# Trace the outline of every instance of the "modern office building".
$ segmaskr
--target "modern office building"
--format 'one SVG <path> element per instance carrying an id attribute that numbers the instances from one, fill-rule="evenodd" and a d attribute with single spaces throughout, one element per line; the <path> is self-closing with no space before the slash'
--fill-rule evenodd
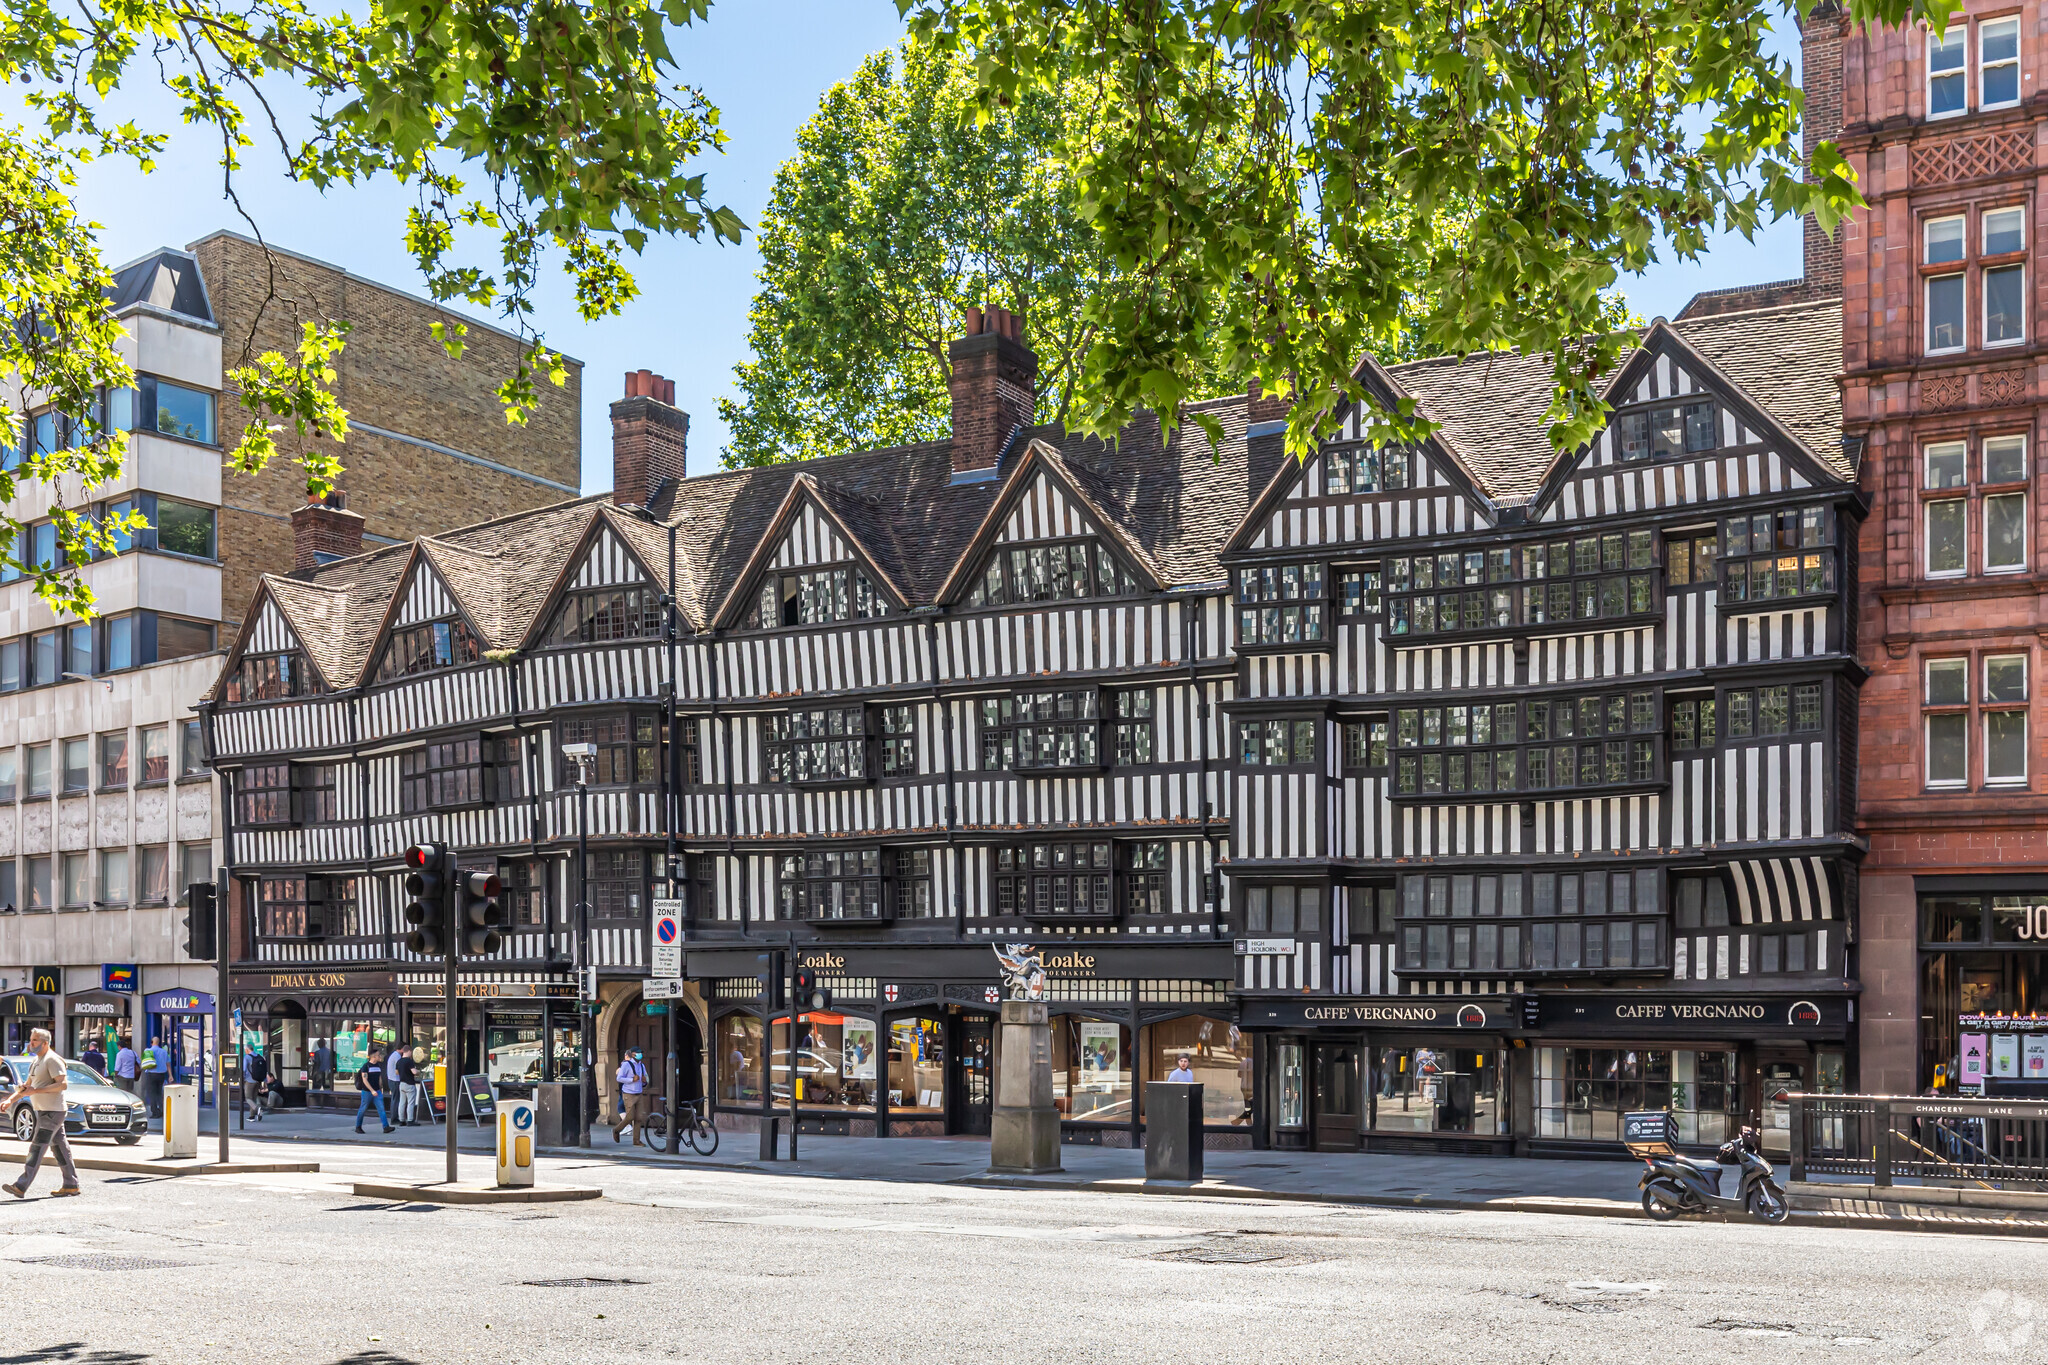
<path id="1" fill-rule="evenodd" d="M 97 598 L 93 621 L 60 620 L 12 573 L 0 587 L 0 1047 L 16 1051 L 33 1025 L 57 1023 L 60 1047 L 80 1052 L 86 1038 L 165 1036 L 184 1068 L 210 1047 L 214 967 L 183 956 L 183 887 L 212 876 L 220 854 L 221 818 L 195 707 L 219 675 L 221 651 L 258 576 L 377 544 L 393 544 L 481 509 L 516 509 L 573 496 L 579 476 L 579 373 L 523 428 L 507 427 L 491 390 L 516 353 L 517 339 L 470 318 L 470 351 L 453 361 L 427 331 L 445 310 L 323 263 L 220 232 L 182 250 L 163 249 L 119 269 L 110 302 L 136 384 L 101 395 L 106 419 L 130 433 L 129 457 L 117 482 L 95 488 L 22 485 L 7 512 L 30 524 L 27 554 L 46 564 L 56 552 L 46 513 L 52 504 L 143 514 L 151 527 L 79 571 Z M 302 321 L 348 320 L 353 328 L 334 386 L 352 418 L 340 495 L 308 507 L 290 433 L 275 464 L 260 476 L 225 474 L 221 460 L 246 420 L 226 374 L 248 354 L 291 347 Z M 26 422 L 4 440 L 9 452 L 66 439 L 56 414 L 11 394 Z M 298 680 L 277 676 L 260 685 L 288 696 Z M 351 497 L 379 508 L 367 516 L 346 509 Z"/>

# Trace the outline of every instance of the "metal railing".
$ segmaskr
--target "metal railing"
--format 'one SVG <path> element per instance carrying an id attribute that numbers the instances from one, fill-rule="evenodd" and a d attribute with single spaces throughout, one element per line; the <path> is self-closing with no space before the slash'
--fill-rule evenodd
<path id="1" fill-rule="evenodd" d="M 2048 1102 L 1987 1099 L 1794 1094 L 1790 1098 L 1790 1179 L 1805 1180 L 1808 1173 L 1867 1175 L 1877 1187 L 1889 1186 L 1899 1179 L 2048 1189 Z"/>

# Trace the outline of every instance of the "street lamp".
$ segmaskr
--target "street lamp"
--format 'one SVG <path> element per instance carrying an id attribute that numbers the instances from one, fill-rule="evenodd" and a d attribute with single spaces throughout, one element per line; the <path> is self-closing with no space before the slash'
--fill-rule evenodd
<path id="1" fill-rule="evenodd" d="M 563 743 L 562 753 L 577 763 L 578 827 L 579 851 L 577 917 L 574 960 L 580 994 L 584 971 L 593 967 L 589 938 L 588 865 L 588 781 L 597 750 L 594 742 Z M 579 1146 L 591 1147 L 591 1128 L 596 1118 L 596 1092 L 593 1025 L 596 1002 L 595 971 L 590 970 L 591 998 L 587 1003 L 579 999 L 580 1035 L 579 1045 L 583 1062 L 579 1084 L 579 1103 L 581 1114 Z"/>

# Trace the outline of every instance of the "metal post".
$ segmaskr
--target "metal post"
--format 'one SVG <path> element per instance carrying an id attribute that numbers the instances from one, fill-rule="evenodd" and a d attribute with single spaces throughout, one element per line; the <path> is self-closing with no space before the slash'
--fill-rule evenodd
<path id="1" fill-rule="evenodd" d="M 678 1106 L 679 1096 L 679 1026 L 677 1016 L 682 997 L 671 995 L 668 999 L 667 1038 L 668 1063 L 666 1092 L 666 1106 L 669 1118 L 666 1135 L 665 1149 L 668 1154 L 675 1154 L 679 1151 L 680 1117 Z"/>
<path id="2" fill-rule="evenodd" d="M 1874 1185 L 1881 1188 L 1888 1188 L 1893 1184 L 1892 1173 L 1894 1116 L 1890 1098 L 1877 1098 L 1874 1103 L 1878 1129 L 1874 1154 Z"/>
<path id="3" fill-rule="evenodd" d="M 1808 1133 L 1807 1127 L 1808 1101 L 1804 1094 L 1794 1094 L 1789 1101 L 1791 1126 L 1789 1160 L 1789 1179 L 1796 1182 L 1804 1181 L 1807 1161 Z"/>
<path id="4" fill-rule="evenodd" d="M 789 1054 L 789 1069 L 791 1094 L 789 1159 L 794 1163 L 797 1159 L 799 1115 L 798 1110 L 798 1041 L 797 1028 L 799 1004 L 796 998 L 795 976 L 797 971 L 798 959 L 792 936 L 792 945 L 787 957 L 788 981 L 788 1022 L 786 1030 Z"/>
<path id="5" fill-rule="evenodd" d="M 588 768 L 586 760 L 578 759 L 579 859 L 577 939 L 576 948 L 580 987 L 583 972 L 593 967 L 589 933 L 588 868 Z M 590 971 L 592 1000 L 578 1002 L 580 1017 L 580 1048 L 583 1063 L 579 1091 L 579 1106 L 582 1116 L 579 1145 L 586 1148 L 592 1146 L 591 1133 L 597 1109 L 593 1025 L 596 1006 L 595 973 Z"/>
<path id="6" fill-rule="evenodd" d="M 444 959 L 444 1020 L 446 1041 L 444 1045 L 444 1137 L 446 1182 L 452 1186 L 458 1179 L 458 1113 L 461 1061 L 459 1001 L 457 983 L 461 927 L 456 920 L 461 897 L 456 885 L 455 855 L 451 851 L 445 855 L 443 882 L 446 905 L 443 918 L 449 932 Z"/>
<path id="7" fill-rule="evenodd" d="M 232 878 L 224 865 L 216 873 L 216 968 L 217 972 L 215 1020 L 216 1043 L 213 1061 L 216 1093 L 216 1118 L 218 1134 L 218 1160 L 225 1165 L 230 1159 L 230 1138 L 225 1111 L 225 1097 L 220 1093 L 223 1045 L 228 1029 L 231 948 L 229 938 L 229 894 Z M 202 1087 L 206 1078 L 202 1075 Z"/>

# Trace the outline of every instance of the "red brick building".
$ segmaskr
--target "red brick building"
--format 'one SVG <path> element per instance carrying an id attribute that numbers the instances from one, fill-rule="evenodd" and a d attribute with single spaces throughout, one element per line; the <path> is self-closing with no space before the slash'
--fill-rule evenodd
<path id="1" fill-rule="evenodd" d="M 2048 6 L 1969 0 L 1946 31 L 1853 28 L 1826 4 L 1807 23 L 1808 136 L 1839 117 L 1839 142 L 1870 205 L 1844 226 L 1836 249 L 1808 228 L 1808 279 L 1824 288 L 1832 271 L 1844 298 L 1844 435 L 1872 508 L 1861 534 L 1859 653 L 1871 676 L 1862 690 L 1858 825 L 1870 845 L 1860 880 L 1860 1089 L 1913 1094 L 1940 1080 L 1953 1085 L 1961 1016 L 2039 1012 L 2048 967 L 2029 908 L 2048 899 L 2048 798 L 2032 714 L 2048 643 L 2048 560 L 2041 545 L 2036 443 L 2042 431 L 2044 337 L 2038 317 L 2039 195 L 2048 185 L 2048 94 L 2041 79 Z M 2037 1055 L 2048 1066 L 2048 1019 Z"/>

